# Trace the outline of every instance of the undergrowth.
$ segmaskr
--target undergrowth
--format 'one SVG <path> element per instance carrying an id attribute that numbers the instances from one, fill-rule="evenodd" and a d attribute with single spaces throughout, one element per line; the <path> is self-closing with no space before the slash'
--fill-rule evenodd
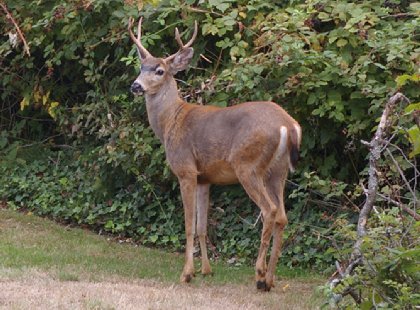
<path id="1" fill-rule="evenodd" d="M 114 167 L 104 162 L 108 169 L 100 168 L 107 174 L 101 175 L 97 166 L 101 159 L 94 149 L 86 155 L 73 152 L 37 150 L 35 146 L 31 152 L 22 152 L 22 156 L 9 165 L 4 160 L 0 166 L 0 181 L 3 185 L 0 189 L 0 197 L 9 208 L 29 210 L 35 214 L 52 218 L 60 222 L 71 223 L 91 228 L 98 232 L 109 233 L 120 238 L 130 238 L 136 242 L 144 245 L 170 248 L 181 251 L 185 243 L 184 220 L 182 205 L 177 185 L 174 180 L 172 186 L 157 183 L 151 184 L 147 175 L 130 175 L 128 183 L 120 167 Z M 209 249 L 211 258 L 226 260 L 235 265 L 253 262 L 257 255 L 262 224 L 258 219 L 259 209 L 245 196 L 242 188 L 237 185 L 227 187 L 215 187 L 213 191 L 209 221 Z M 285 232 L 285 245 L 281 262 L 287 266 L 321 270 L 333 262 L 335 251 L 330 246 L 327 238 L 332 235 L 331 225 L 335 221 L 324 213 L 316 214 L 301 204 L 288 200 L 288 214 L 290 223 Z M 37 153 L 41 156 L 32 156 Z"/>

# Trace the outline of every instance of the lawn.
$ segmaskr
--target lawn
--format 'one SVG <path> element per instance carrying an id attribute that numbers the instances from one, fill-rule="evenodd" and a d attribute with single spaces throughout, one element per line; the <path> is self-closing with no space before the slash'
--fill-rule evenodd
<path id="1" fill-rule="evenodd" d="M 210 309 L 218 303 L 227 307 L 256 309 L 260 307 L 270 309 L 314 309 L 321 299 L 315 292 L 316 285 L 322 284 L 323 279 L 315 274 L 286 268 L 279 268 L 277 286 L 269 293 L 256 292 L 253 279 L 254 271 L 251 266 L 232 267 L 222 262 L 212 263 L 214 276 L 204 278 L 198 274 L 191 284 L 179 284 L 178 280 L 183 264 L 183 254 L 171 253 L 158 249 L 151 249 L 129 243 L 120 243 L 106 236 L 100 236 L 84 229 L 63 226 L 49 220 L 37 217 L 29 213 L 22 213 L 0 208 L 0 293 L 0 305 L 14 308 L 39 307 L 62 307 L 69 302 L 77 308 L 87 309 L 120 308 L 154 309 L 187 308 L 195 304 L 194 308 Z M 60 298 L 42 298 L 43 289 L 47 295 Z M 196 259 L 197 271 L 199 271 L 199 259 Z M 20 295 L 25 290 L 24 301 Z"/>

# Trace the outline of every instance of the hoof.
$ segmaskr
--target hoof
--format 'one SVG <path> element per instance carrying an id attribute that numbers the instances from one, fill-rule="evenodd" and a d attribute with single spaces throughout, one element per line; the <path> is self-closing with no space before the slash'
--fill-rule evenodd
<path id="1" fill-rule="evenodd" d="M 257 281 L 256 284 L 257 289 L 261 291 L 269 292 L 271 288 L 271 286 L 267 285 L 268 284 L 264 281 Z"/>
<path id="2" fill-rule="evenodd" d="M 191 281 L 194 276 L 193 274 L 185 274 L 187 275 L 182 275 L 180 280 L 182 281 L 180 282 L 187 283 L 191 282 Z"/>
<path id="3" fill-rule="evenodd" d="M 211 267 L 208 265 L 204 265 L 203 267 L 202 265 L 201 272 L 202 276 L 213 276 L 213 273 Z"/>
<path id="4" fill-rule="evenodd" d="M 215 274 L 211 271 L 209 272 L 202 272 L 202 276 L 204 277 L 208 276 L 212 276 Z"/>
<path id="5" fill-rule="evenodd" d="M 258 290 L 262 290 L 265 291 L 266 289 L 266 282 L 264 281 L 257 281 L 256 284 L 256 286 Z"/>

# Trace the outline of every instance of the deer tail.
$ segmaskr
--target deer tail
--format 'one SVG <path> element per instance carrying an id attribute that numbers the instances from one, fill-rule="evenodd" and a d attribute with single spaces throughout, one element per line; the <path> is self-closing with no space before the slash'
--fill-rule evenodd
<path id="1" fill-rule="evenodd" d="M 294 171 L 296 167 L 300 156 L 299 155 L 300 146 L 301 140 L 301 128 L 298 124 L 294 124 L 289 133 L 289 157 L 290 155 L 289 164 L 289 168 L 291 172 L 295 172 Z"/>

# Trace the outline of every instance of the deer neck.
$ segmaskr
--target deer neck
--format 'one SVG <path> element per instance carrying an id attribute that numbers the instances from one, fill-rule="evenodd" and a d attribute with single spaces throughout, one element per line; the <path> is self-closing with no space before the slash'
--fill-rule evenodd
<path id="1" fill-rule="evenodd" d="M 171 127 L 176 120 L 176 117 L 184 102 L 179 96 L 176 82 L 173 77 L 170 77 L 168 83 L 165 83 L 156 94 L 146 94 L 146 106 L 149 122 L 154 132 L 163 144 L 165 143 L 165 133 L 169 127 Z"/>

